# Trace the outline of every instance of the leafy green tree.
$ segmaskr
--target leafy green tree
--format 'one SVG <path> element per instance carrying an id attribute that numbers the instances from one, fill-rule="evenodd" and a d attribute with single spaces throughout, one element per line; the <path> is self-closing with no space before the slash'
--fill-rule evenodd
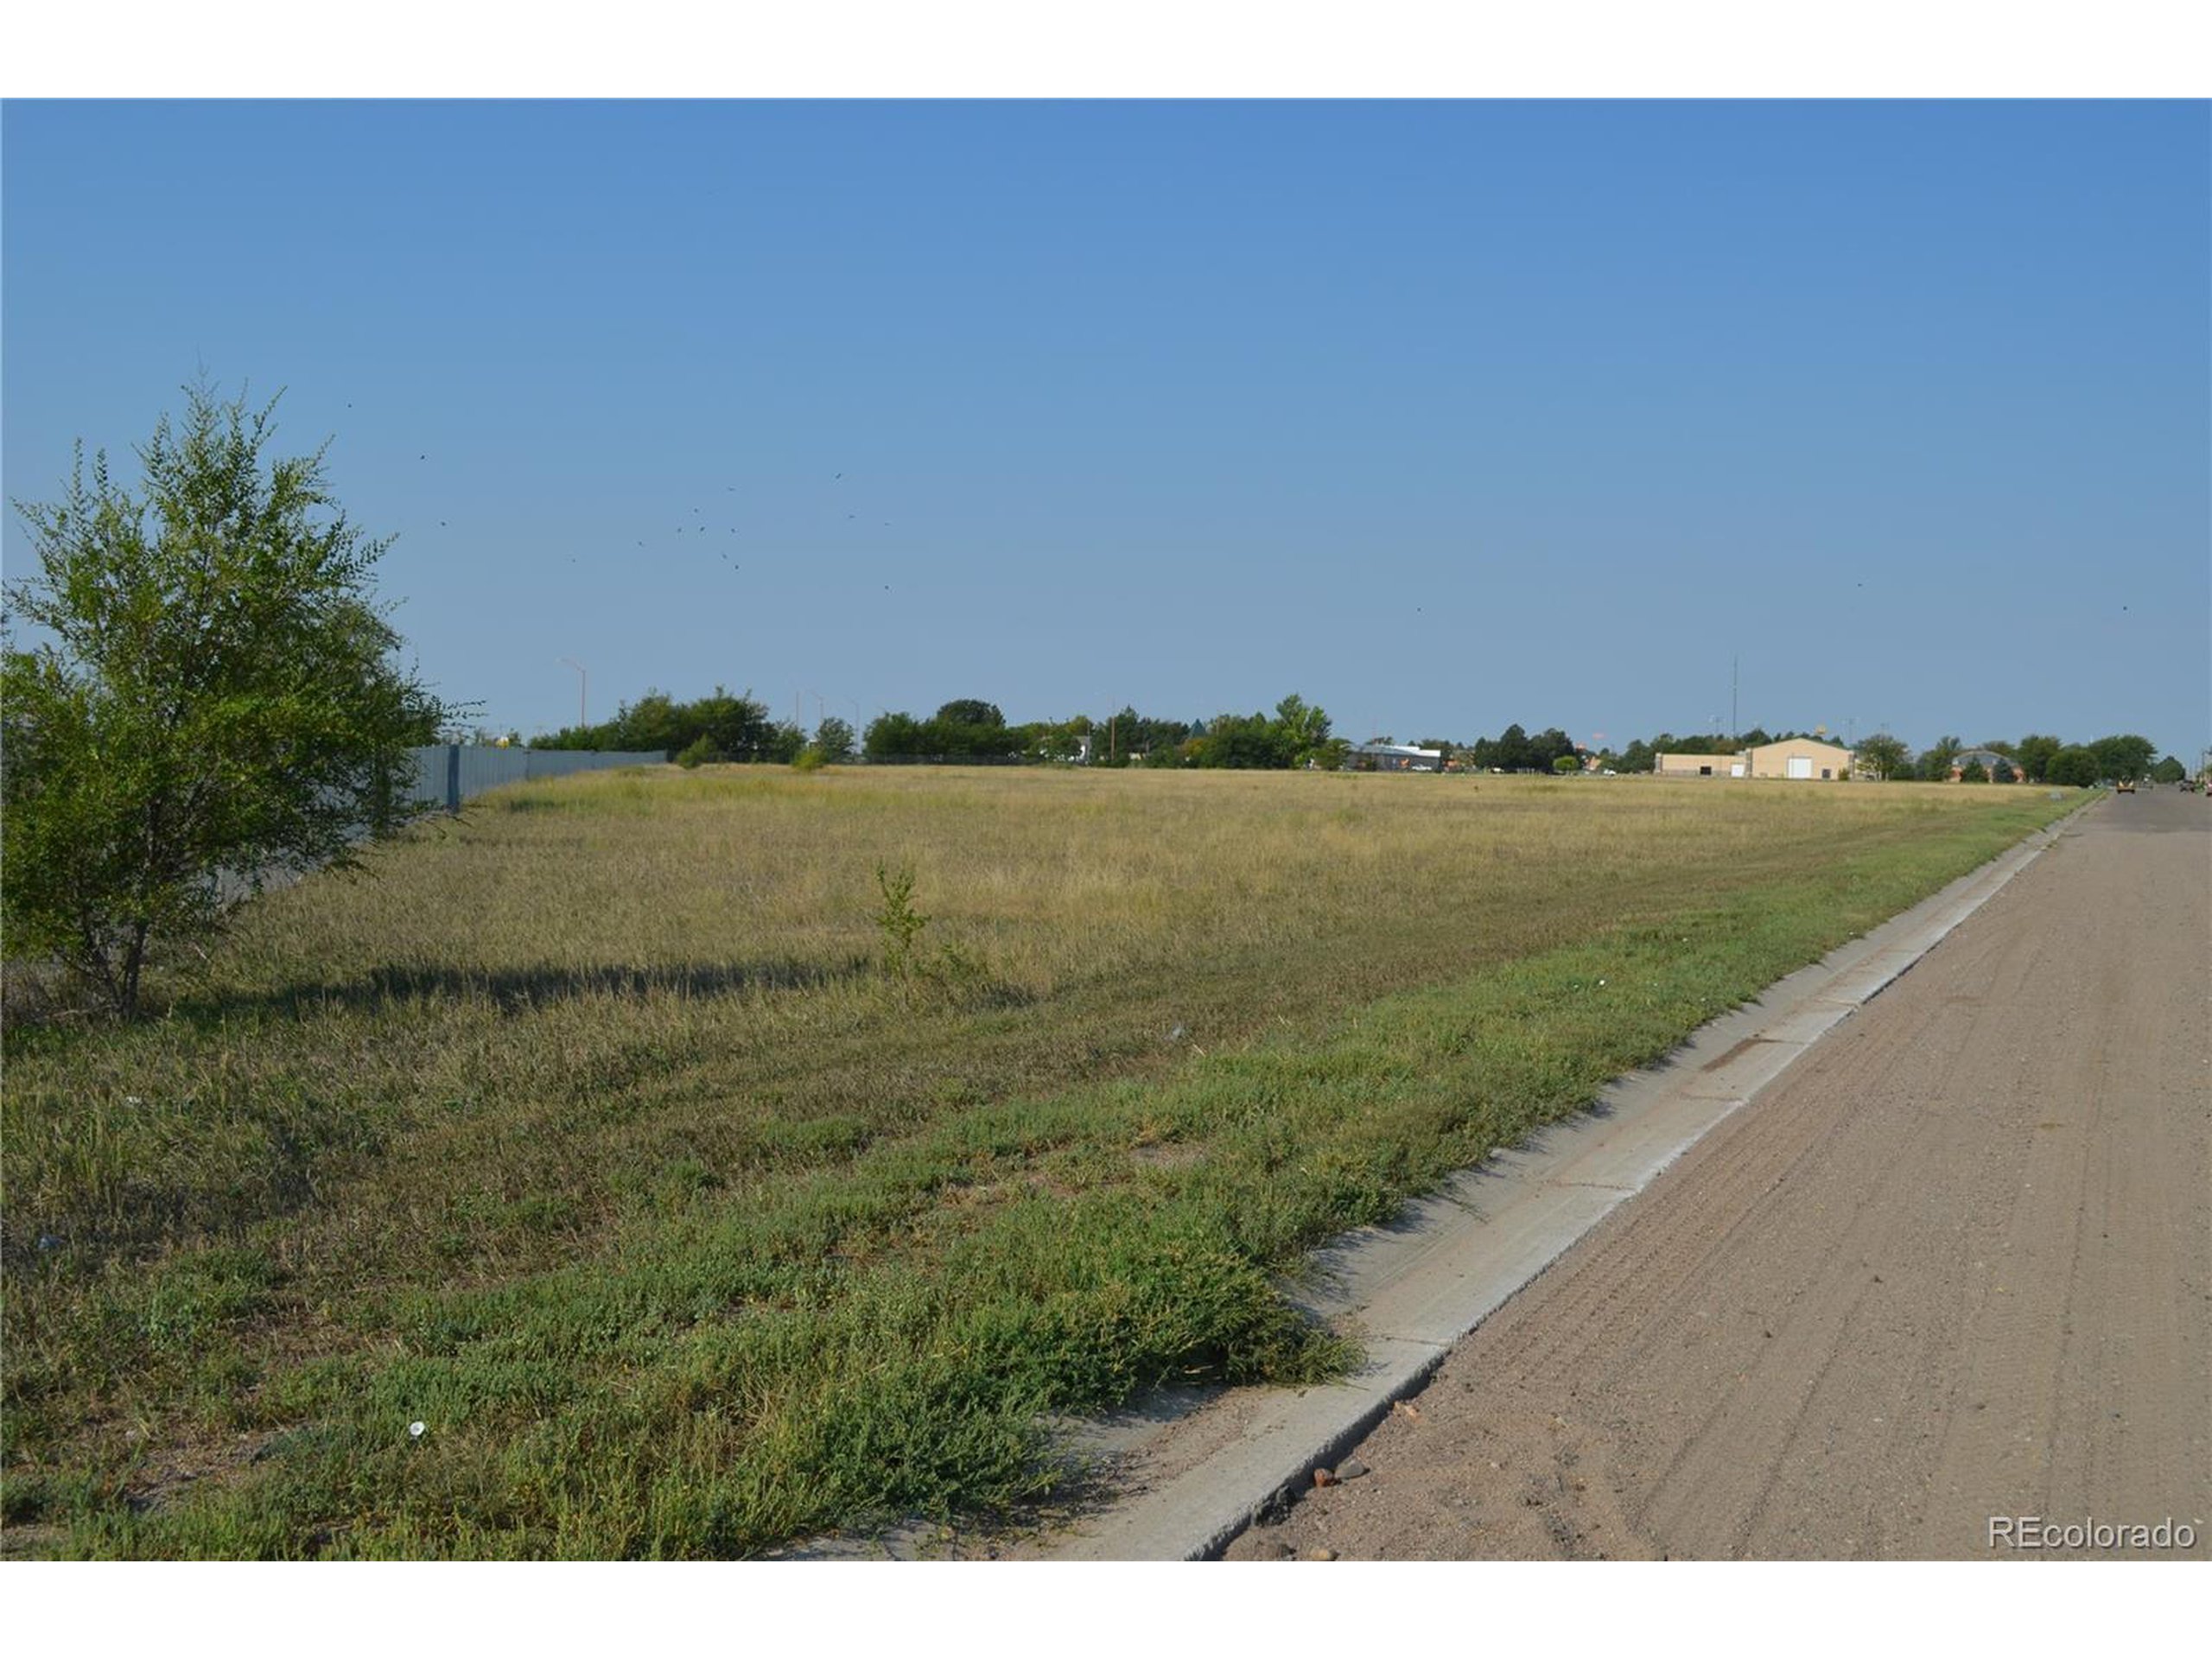
<path id="1" fill-rule="evenodd" d="M 137 1014 L 148 962 L 171 951 L 203 947 L 275 873 L 357 867 L 359 839 L 386 835 L 431 805 L 416 799 L 410 747 L 429 741 L 452 712 L 395 660 L 401 641 L 372 595 L 372 575 L 389 541 L 364 538 L 328 494 L 321 452 L 271 459 L 275 403 L 219 402 L 205 383 L 189 386 L 181 425 L 164 416 L 142 448 L 143 493 L 115 482 L 103 451 L 86 471 L 80 446 L 67 493 L 57 504 L 18 504 L 40 569 L 5 588 L 10 627 L 4 654 L 4 875 L 0 931 L 10 960 L 57 960 L 116 1014 Z M 48 637 L 20 647 L 12 632 L 17 619 Z"/>
<path id="2" fill-rule="evenodd" d="M 2139 779 L 2147 776 L 2157 752 L 2154 745 L 2147 739 L 2136 734 L 2117 734 L 2099 739 L 2087 746 L 2098 758 L 2101 778 Z"/>
<path id="3" fill-rule="evenodd" d="M 1878 779 L 1885 780 L 1906 775 L 1910 766 L 1910 751 L 1902 741 L 1885 732 L 1872 734 L 1859 742 L 1856 749 L 1856 763 Z"/>
<path id="4" fill-rule="evenodd" d="M 1656 757 L 1652 745 L 1639 738 L 1631 741 L 1621 753 L 1616 763 L 1616 769 L 1623 773 L 1651 772 L 1656 766 Z"/>
<path id="5" fill-rule="evenodd" d="M 1991 780 L 1999 784 L 2012 784 L 2018 780 L 2018 774 L 2013 762 L 2001 757 L 1991 769 Z"/>
<path id="6" fill-rule="evenodd" d="M 998 706 L 979 699 L 962 699 L 950 702 L 940 707 L 934 719 L 950 725 L 1001 728 L 1006 724 L 1003 715 Z"/>
<path id="7" fill-rule="evenodd" d="M 1331 731 L 1331 720 L 1324 709 L 1307 703 L 1295 693 L 1282 699 L 1276 707 L 1275 725 L 1287 766 L 1300 766 L 1328 741 Z"/>
<path id="8" fill-rule="evenodd" d="M 1924 781 L 1944 782 L 1949 780 L 1951 766 L 1964 747 L 1962 740 L 1955 735 L 1945 735 L 1921 754 L 1918 764 L 1921 777 Z"/>
<path id="9" fill-rule="evenodd" d="M 775 734 L 766 704 L 748 693 L 733 696 L 718 683 L 709 696 L 677 708 L 672 738 L 695 733 L 707 737 L 725 755 L 736 760 L 762 759 L 775 745 Z M 625 742 L 622 747 L 648 749 L 660 746 L 650 741 Z M 641 731 L 632 734 L 643 739 L 648 734 Z"/>
<path id="10" fill-rule="evenodd" d="M 851 758 L 855 746 L 855 736 L 851 724 L 836 716 L 826 716 L 820 721 L 811 744 L 811 749 L 825 764 L 844 763 Z"/>
<path id="11" fill-rule="evenodd" d="M 868 724 L 863 737 L 863 751 L 868 760 L 878 761 L 892 760 L 921 755 L 921 724 L 909 714 L 903 712 L 887 712 Z"/>
<path id="12" fill-rule="evenodd" d="M 1961 771 L 1960 782 L 1968 784 L 1986 784 L 1991 781 L 1990 773 L 1979 759 L 1968 760 Z"/>
<path id="13" fill-rule="evenodd" d="M 1536 764 L 1527 734 L 1517 722 L 1509 726 L 1494 742 L 1488 765 L 1510 772 L 1533 769 Z"/>
<path id="14" fill-rule="evenodd" d="M 2063 786 L 2086 787 L 2094 785 L 2105 775 L 2095 753 L 2086 746 L 2071 746 L 2058 750 L 2051 758 L 2046 769 L 2045 781 Z"/>
<path id="15" fill-rule="evenodd" d="M 2055 736 L 2031 734 L 2021 739 L 2012 751 L 2022 773 L 2029 781 L 2039 783 L 2046 780 L 2051 760 L 2064 746 L 2062 740 Z"/>
<path id="16" fill-rule="evenodd" d="M 1572 754 L 1556 756 L 1551 765 L 1551 770 L 1556 774 L 1563 776 L 1578 772 L 1582 770 L 1581 763 Z"/>
<path id="17" fill-rule="evenodd" d="M 567 728 L 535 740 L 533 747 L 544 749 L 677 753 L 694 749 L 703 738 L 708 747 L 698 752 L 722 760 L 755 761 L 781 758 L 782 739 L 766 707 L 749 693 L 736 696 L 718 684 L 711 695 L 683 703 L 666 692 L 651 688 L 633 703 L 621 704 L 613 720 L 594 725 Z"/>
<path id="18" fill-rule="evenodd" d="M 1205 735 L 1190 739 L 1189 761 L 1201 767 L 1241 769 L 1280 769 L 1290 765 L 1287 735 L 1281 725 L 1258 713 L 1248 716 L 1224 713 L 1208 721 Z"/>
<path id="19" fill-rule="evenodd" d="M 757 754 L 747 757 L 772 763 L 787 764 L 796 761 L 807 747 L 807 735 L 803 728 L 794 721 L 778 721 L 768 728 Z"/>
<path id="20" fill-rule="evenodd" d="M 2152 780 L 2163 784 L 2179 784 L 2187 775 L 2186 767 L 2177 757 L 2169 754 L 2160 760 L 2152 768 L 2149 775 Z"/>

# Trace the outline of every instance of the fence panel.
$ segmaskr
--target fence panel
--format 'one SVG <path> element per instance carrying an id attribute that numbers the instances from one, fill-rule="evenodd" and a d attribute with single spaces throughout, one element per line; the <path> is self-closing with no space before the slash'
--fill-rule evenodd
<path id="1" fill-rule="evenodd" d="M 608 768 L 664 764 L 667 757 L 664 752 L 535 751 L 531 749 L 476 745 L 437 745 L 415 748 L 416 798 L 436 802 L 456 812 L 463 801 L 505 784 Z"/>

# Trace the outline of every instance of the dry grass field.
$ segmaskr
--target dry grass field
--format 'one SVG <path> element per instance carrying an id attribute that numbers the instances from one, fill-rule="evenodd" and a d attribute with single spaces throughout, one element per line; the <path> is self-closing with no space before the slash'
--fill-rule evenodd
<path id="1" fill-rule="evenodd" d="M 1065 1478 L 1039 1425 L 1172 1381 L 1314 1378 L 1345 1363 L 1345 1341 L 1298 1318 L 1276 1288 L 1313 1246 L 1564 1112 L 1710 1016 L 1979 863 L 2072 804 L 2027 789 L 1207 773 L 732 768 L 594 774 L 505 791 L 374 855 L 372 878 L 314 880 L 264 899 L 204 976 L 165 986 L 164 1016 L 136 1027 L 10 1030 L 4 1110 L 5 1513 L 11 1553 L 181 1555 L 733 1555 L 887 1516 L 1004 1513 Z M 904 925 L 880 876 L 913 880 Z"/>

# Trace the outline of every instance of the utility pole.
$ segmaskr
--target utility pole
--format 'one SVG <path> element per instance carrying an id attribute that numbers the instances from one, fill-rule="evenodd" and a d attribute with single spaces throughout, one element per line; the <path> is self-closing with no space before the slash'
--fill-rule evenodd
<path id="1" fill-rule="evenodd" d="M 1738 707 L 1738 676 L 1739 658 L 1732 657 L 1731 741 L 1738 742 L 1740 739 L 1740 727 Z"/>
<path id="2" fill-rule="evenodd" d="M 588 727 L 588 671 L 582 664 L 564 657 L 557 659 L 561 663 L 575 669 L 580 676 L 579 701 L 579 729 Z"/>

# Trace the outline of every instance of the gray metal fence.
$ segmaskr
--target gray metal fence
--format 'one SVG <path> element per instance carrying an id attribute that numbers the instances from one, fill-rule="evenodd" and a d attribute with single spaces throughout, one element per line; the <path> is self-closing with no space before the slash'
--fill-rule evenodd
<path id="1" fill-rule="evenodd" d="M 416 798 L 442 803 L 449 811 L 457 811 L 461 802 L 502 785 L 599 769 L 663 764 L 667 759 L 664 752 L 544 751 L 479 745 L 435 745 L 413 750 L 417 769 Z"/>

